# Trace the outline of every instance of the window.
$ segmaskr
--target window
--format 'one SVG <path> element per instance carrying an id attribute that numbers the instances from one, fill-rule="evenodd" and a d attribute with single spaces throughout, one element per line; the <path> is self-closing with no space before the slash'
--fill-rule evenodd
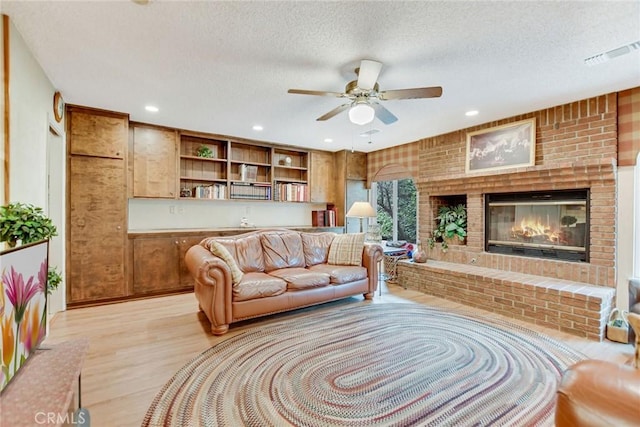
<path id="1" fill-rule="evenodd" d="M 417 239 L 417 195 L 416 188 L 412 179 L 401 179 L 403 180 L 383 181 L 377 182 L 373 187 L 372 195 L 377 211 L 377 221 L 380 227 L 383 240 L 405 240 L 414 244 Z"/>

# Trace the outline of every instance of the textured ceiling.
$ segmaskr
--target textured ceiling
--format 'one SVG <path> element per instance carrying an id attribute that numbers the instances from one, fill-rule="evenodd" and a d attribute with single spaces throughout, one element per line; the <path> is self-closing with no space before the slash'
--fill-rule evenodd
<path id="1" fill-rule="evenodd" d="M 145 7 L 129 1 L 1 1 L 0 8 L 8 15 L 57 89 L 61 90 L 66 102 L 129 113 L 132 120 L 188 129 L 334 151 L 352 147 L 360 151 L 372 151 L 576 100 L 640 85 L 640 50 L 593 67 L 584 66 L 584 58 L 640 40 L 640 1 L 475 2 L 313 1 L 266 2 L 153 0 Z M 376 120 L 368 126 L 351 125 L 345 112 L 323 123 L 314 119 L 343 103 L 342 99 L 287 94 L 289 88 L 343 92 L 346 83 L 355 79 L 354 69 L 362 59 L 374 59 L 385 64 L 378 80 L 381 90 L 429 86 L 443 86 L 442 98 L 386 101 L 382 104 L 400 119 L 388 126 Z M 154 114 L 144 111 L 145 104 L 157 105 L 161 110 Z M 381 130 L 369 139 L 358 135 L 372 129 Z M 472 108 L 480 111 L 474 118 L 463 114 Z M 260 133 L 251 129 L 255 123 L 265 127 Z"/>

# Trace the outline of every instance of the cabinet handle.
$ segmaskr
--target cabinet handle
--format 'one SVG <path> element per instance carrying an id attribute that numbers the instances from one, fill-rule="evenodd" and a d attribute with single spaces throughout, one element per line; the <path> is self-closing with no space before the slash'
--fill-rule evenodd
<path id="1" fill-rule="evenodd" d="M 77 221 L 77 225 L 81 227 L 84 227 L 86 223 L 84 219 L 80 219 Z"/>
<path id="2" fill-rule="evenodd" d="M 175 243 L 177 245 L 179 245 L 179 241 L 176 240 Z"/>
<path id="3" fill-rule="evenodd" d="M 117 230 L 121 230 L 123 228 L 121 226 L 117 226 L 116 228 Z"/>

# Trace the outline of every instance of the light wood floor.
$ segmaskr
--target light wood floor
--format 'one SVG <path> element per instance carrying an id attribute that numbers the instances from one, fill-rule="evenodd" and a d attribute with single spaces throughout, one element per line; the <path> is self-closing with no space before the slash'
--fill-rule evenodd
<path id="1" fill-rule="evenodd" d="M 329 310 L 338 305 L 370 303 L 356 297 L 294 312 L 286 313 L 232 325 L 230 332 L 223 337 L 214 337 L 208 332 L 209 324 L 197 310 L 197 304 L 193 293 L 72 310 L 57 314 L 52 321 L 50 333 L 44 344 L 50 344 L 80 337 L 89 337 L 90 347 L 82 373 L 82 405 L 90 410 L 92 426 L 140 426 L 146 411 L 156 394 L 181 366 L 211 346 L 253 326 L 302 315 L 312 310 Z M 550 335 L 590 357 L 629 364 L 634 350 L 631 344 L 586 341 L 573 336 L 509 319 L 513 322 Z M 458 311 L 472 312 L 479 316 L 496 317 L 502 316 L 471 308 L 396 286 L 383 284 L 383 296 L 376 295 L 372 303 L 415 303 Z"/>

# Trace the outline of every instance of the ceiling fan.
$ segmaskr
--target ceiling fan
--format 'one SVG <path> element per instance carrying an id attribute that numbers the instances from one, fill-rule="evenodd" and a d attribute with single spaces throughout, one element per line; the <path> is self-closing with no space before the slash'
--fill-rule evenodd
<path id="1" fill-rule="evenodd" d="M 372 60 L 362 60 L 359 68 L 355 69 L 357 80 L 352 81 L 347 84 L 343 93 L 295 89 L 289 89 L 287 93 L 308 95 L 327 96 L 341 98 L 346 98 L 350 101 L 341 105 L 319 117 L 316 121 L 325 121 L 344 111 L 349 110 L 349 118 L 353 123 L 361 125 L 369 123 L 376 117 L 388 126 L 399 119 L 377 101 L 383 101 L 401 99 L 434 98 L 442 96 L 442 87 L 437 86 L 431 87 L 379 91 L 377 80 L 383 64 Z"/>

